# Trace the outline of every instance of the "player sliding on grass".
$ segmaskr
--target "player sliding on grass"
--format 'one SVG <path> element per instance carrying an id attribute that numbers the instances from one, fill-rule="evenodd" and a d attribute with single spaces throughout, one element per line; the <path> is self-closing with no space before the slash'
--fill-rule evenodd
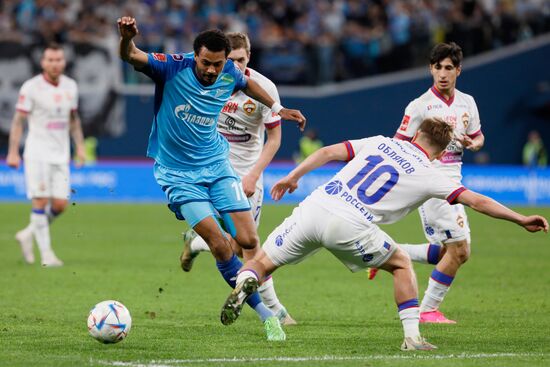
<path id="1" fill-rule="evenodd" d="M 259 225 L 263 198 L 263 171 L 272 160 L 281 143 L 281 118 L 264 105 L 250 98 L 244 92 L 240 91 L 233 94 L 222 110 L 218 120 L 218 130 L 227 140 L 230 146 L 229 159 L 231 164 L 242 181 L 243 190 L 251 206 L 256 229 Z M 250 59 L 250 41 L 244 33 L 227 33 L 231 47 L 231 51 L 228 57 L 247 76 L 258 82 L 271 96 L 276 102 L 280 102 L 277 88 L 269 79 L 247 66 Z M 187 272 L 191 270 L 194 260 L 201 251 L 209 251 L 208 243 L 192 229 L 184 233 L 184 249 L 180 257 L 180 262 L 183 270 Z M 296 323 L 279 300 L 274 289 L 272 277 L 268 277 L 258 290 L 262 300 L 277 316 L 283 325 L 292 325 Z M 268 137 L 264 146 L 264 131 Z"/>
<path id="2" fill-rule="evenodd" d="M 450 204 L 461 203 L 490 216 L 511 221 L 522 226 L 530 232 L 548 231 L 548 221 L 539 215 L 523 216 L 482 195 L 470 191 L 441 173 L 430 162 L 439 157 L 451 140 L 453 128 L 444 121 L 434 118 L 424 120 L 411 142 L 402 141 L 380 136 L 345 142 L 320 149 L 304 161 L 287 176 L 275 184 L 271 191 L 273 199 L 278 200 L 288 191 L 292 193 L 298 186 L 298 181 L 304 174 L 332 160 L 351 161 L 327 183 L 318 188 L 302 202 L 284 222 L 272 232 L 258 254 L 244 265 L 237 278 L 237 285 L 222 307 L 221 317 L 229 322 L 235 321 L 239 315 L 244 300 L 257 289 L 259 281 L 283 265 L 297 262 L 325 247 L 353 272 L 374 266 L 392 273 L 394 281 L 394 294 L 404 331 L 402 350 L 431 350 L 436 348 L 421 337 L 419 330 L 419 306 L 417 296 L 417 285 L 410 258 L 377 224 L 387 224 L 396 222 L 429 198 L 434 197 L 447 200 Z"/>
<path id="3" fill-rule="evenodd" d="M 121 58 L 150 77 L 156 83 L 153 127 L 149 138 L 148 155 L 155 159 L 154 172 L 156 180 L 166 194 L 170 208 L 178 219 L 184 219 L 208 244 L 215 258 L 218 269 L 227 283 L 234 287 L 237 273 L 242 264 L 234 254 L 225 230 L 235 239 L 243 250 L 245 259 L 252 256 L 259 248 L 259 242 L 248 201 L 242 189 L 240 180 L 228 161 L 228 143 L 216 130 L 219 113 L 233 92 L 240 90 L 269 107 L 282 118 L 297 121 L 303 130 L 305 119 L 300 111 L 286 109 L 274 101 L 266 91 L 255 81 L 246 77 L 227 57 L 231 49 L 227 38 L 219 29 L 201 32 L 194 40 L 194 53 L 182 54 L 147 54 L 136 47 L 132 39 L 138 34 L 136 19 L 129 17 L 118 18 Z M 264 324 L 268 340 L 284 340 L 285 336 L 278 319 L 261 301 L 256 292 L 250 298 L 249 305 L 257 312 Z M 216 218 L 219 212 L 223 218 L 226 230 L 221 228 Z"/>

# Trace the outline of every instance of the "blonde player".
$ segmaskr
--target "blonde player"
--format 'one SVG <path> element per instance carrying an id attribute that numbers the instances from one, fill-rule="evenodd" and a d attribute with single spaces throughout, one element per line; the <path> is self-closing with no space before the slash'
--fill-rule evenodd
<path id="1" fill-rule="evenodd" d="M 229 158 L 232 166 L 241 178 L 243 190 L 249 201 L 257 229 L 259 225 L 263 198 L 263 171 L 272 160 L 281 145 L 281 119 L 279 115 L 274 113 L 266 106 L 239 91 L 231 96 L 228 102 L 224 106 L 218 119 L 218 130 L 227 140 L 230 144 Z M 228 56 L 245 75 L 259 83 L 278 104 L 280 100 L 276 86 L 267 78 L 258 72 L 247 67 L 250 60 L 250 42 L 248 36 L 242 33 L 236 32 L 227 34 L 232 50 Z M 202 251 L 210 251 L 205 241 L 191 229 L 184 234 L 184 249 L 180 258 L 182 269 L 187 272 L 191 270 L 195 258 Z M 296 323 L 288 313 L 286 309 L 280 302 L 275 292 L 272 278 L 267 278 L 259 289 L 262 300 L 277 316 L 283 325 L 292 325 Z M 268 136 L 264 145 L 264 135 Z M 240 252 L 240 248 L 236 247 L 235 251 Z"/>
<path id="2" fill-rule="evenodd" d="M 456 89 L 456 81 L 461 72 L 462 52 L 459 46 L 454 43 L 435 45 L 430 55 L 430 69 L 434 83 L 429 90 L 407 106 L 403 120 L 395 135 L 398 139 L 411 140 L 424 119 L 431 117 L 439 117 L 453 127 L 453 138 L 440 159 L 433 162 L 438 170 L 458 184 L 462 180 L 461 171 L 463 150 L 479 151 L 484 143 L 484 137 L 481 131 L 480 119 L 476 104 L 472 97 Z M 462 205 L 450 205 L 444 200 L 435 198 L 429 200 L 419 208 L 424 234 L 429 242 L 421 245 L 403 245 L 403 249 L 410 254 L 412 260 L 425 263 L 437 264 L 431 275 L 428 286 L 421 304 L 421 322 L 432 323 L 457 323 L 446 318 L 439 308 L 460 266 L 468 260 L 470 253 L 470 230 L 466 213 Z"/>
<path id="3" fill-rule="evenodd" d="M 409 256 L 377 225 L 397 222 L 420 204 L 433 196 L 452 204 L 463 203 L 484 214 L 514 222 L 531 232 L 549 229 L 545 218 L 535 215 L 526 217 L 513 211 L 482 195 L 470 191 L 432 166 L 430 162 L 439 157 L 451 140 L 452 127 L 440 119 L 425 119 L 411 143 L 380 136 L 358 140 L 353 140 L 323 148 L 309 157 L 288 175 L 273 186 L 271 193 L 274 199 L 279 200 L 288 190 L 291 194 L 298 186 L 298 180 L 308 172 L 332 160 L 351 161 L 327 183 L 319 187 L 299 205 L 285 221 L 271 233 L 258 254 L 244 265 L 237 278 L 237 286 L 227 299 L 222 309 L 222 316 L 233 321 L 237 319 L 246 296 L 255 290 L 260 280 L 281 266 L 298 262 L 322 248 L 326 248 L 354 273 L 372 265 L 393 273 L 395 297 L 404 332 L 403 350 L 430 350 L 436 348 L 421 337 L 419 330 L 420 311 L 418 306 L 416 281 Z"/>
<path id="4" fill-rule="evenodd" d="M 56 256 L 51 246 L 49 225 L 67 206 L 70 190 L 69 186 L 70 136 L 74 139 L 78 159 L 83 162 L 85 156 L 82 129 L 77 111 L 78 101 L 78 94 L 76 82 L 63 74 L 66 63 L 63 49 L 59 45 L 53 44 L 45 48 L 41 61 L 42 73 L 25 82 L 21 88 L 10 133 L 7 165 L 13 168 L 19 168 L 21 161 L 19 147 L 24 128 L 24 121 L 28 120 L 28 133 L 25 144 L 24 154 L 27 197 L 32 200 L 32 211 L 29 225 L 15 235 L 21 247 L 24 259 L 29 264 L 34 264 L 33 235 L 40 251 L 42 265 L 51 267 L 64 265 Z"/>

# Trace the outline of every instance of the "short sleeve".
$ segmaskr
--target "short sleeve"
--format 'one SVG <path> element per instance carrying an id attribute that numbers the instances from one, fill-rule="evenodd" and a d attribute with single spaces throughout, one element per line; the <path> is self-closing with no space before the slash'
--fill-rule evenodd
<path id="1" fill-rule="evenodd" d="M 397 139 L 410 141 L 414 136 L 416 132 L 421 124 L 423 118 L 418 107 L 418 100 L 414 100 L 406 107 L 404 115 L 400 125 L 395 135 Z"/>
<path id="2" fill-rule="evenodd" d="M 474 138 L 482 134 L 481 130 L 481 126 L 479 114 L 475 100 L 470 96 L 471 115 L 470 122 L 467 127 L 466 132 L 466 133 L 470 138 Z"/>
<path id="3" fill-rule="evenodd" d="M 447 176 L 442 174 L 434 168 L 430 171 L 430 179 L 425 182 L 430 184 L 430 189 L 429 196 L 445 200 L 452 205 L 457 203 L 456 200 L 460 195 L 462 193 L 467 190 L 464 186 L 456 183 Z"/>
<path id="4" fill-rule="evenodd" d="M 235 85 L 234 90 L 236 91 L 244 89 L 247 87 L 247 79 L 243 72 L 234 64 L 232 60 L 227 60 L 226 64 L 224 68 L 224 73 L 226 73 L 232 76 L 234 76 L 233 77 L 235 81 Z"/>
<path id="5" fill-rule="evenodd" d="M 16 110 L 20 112 L 27 113 L 31 111 L 33 106 L 32 91 L 32 87 L 29 82 L 25 82 L 22 86 L 20 90 L 17 102 L 15 106 Z"/>
<path id="6" fill-rule="evenodd" d="M 153 53 L 148 53 L 148 63 L 142 68 L 137 70 L 144 73 L 156 82 L 164 82 L 169 80 L 178 72 L 184 68 L 190 66 L 193 62 L 192 54 L 175 54 Z"/>
<path id="7" fill-rule="evenodd" d="M 372 138 L 365 138 L 363 139 L 351 140 L 343 142 L 348 152 L 348 161 L 352 160 L 356 155 L 362 149 L 367 145 Z"/>

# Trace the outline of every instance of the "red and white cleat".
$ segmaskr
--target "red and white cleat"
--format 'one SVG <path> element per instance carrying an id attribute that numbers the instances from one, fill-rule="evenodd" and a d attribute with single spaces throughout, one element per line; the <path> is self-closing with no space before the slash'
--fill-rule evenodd
<path id="1" fill-rule="evenodd" d="M 373 280 L 376 276 L 379 269 L 377 268 L 368 268 L 367 270 L 368 278 L 369 280 Z"/>
<path id="2" fill-rule="evenodd" d="M 433 323 L 452 324 L 456 324 L 457 322 L 453 320 L 447 319 L 443 313 L 438 310 L 434 310 L 434 311 L 425 312 L 421 312 L 420 315 L 420 323 Z"/>

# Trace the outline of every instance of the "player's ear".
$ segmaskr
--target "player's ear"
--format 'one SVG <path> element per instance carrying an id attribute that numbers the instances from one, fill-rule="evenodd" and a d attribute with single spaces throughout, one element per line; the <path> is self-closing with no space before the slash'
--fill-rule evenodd
<path id="1" fill-rule="evenodd" d="M 461 71 L 462 69 L 460 64 L 457 68 L 457 75 L 458 77 L 461 73 Z"/>

